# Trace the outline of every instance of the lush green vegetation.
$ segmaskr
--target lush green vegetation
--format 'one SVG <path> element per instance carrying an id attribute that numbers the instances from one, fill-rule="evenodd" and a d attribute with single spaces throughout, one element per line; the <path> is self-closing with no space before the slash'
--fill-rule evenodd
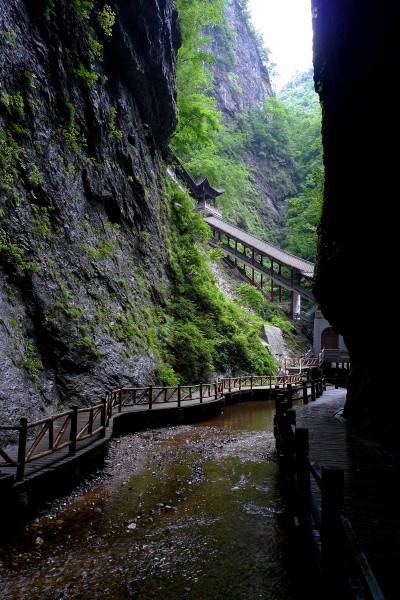
<path id="1" fill-rule="evenodd" d="M 250 231 L 257 232 L 262 236 L 263 232 L 257 208 L 257 196 L 252 180 L 251 173 L 244 160 L 245 148 L 245 136 L 237 124 L 227 125 L 218 110 L 216 100 L 213 94 L 213 79 L 209 68 L 215 63 L 215 56 L 206 50 L 210 37 L 204 33 L 212 27 L 224 32 L 228 52 L 233 53 L 229 24 L 224 21 L 224 7 L 226 0 L 210 3 L 206 0 L 176 0 L 182 37 L 182 46 L 178 55 L 177 83 L 178 87 L 178 125 L 172 140 L 172 147 L 195 178 L 207 176 L 215 186 L 225 189 L 225 193 L 221 200 L 221 208 L 227 221 L 240 212 Z"/>
<path id="2" fill-rule="evenodd" d="M 166 306 L 167 318 L 164 325 L 163 338 L 165 345 L 163 353 L 164 359 L 159 368 L 159 377 L 166 383 L 208 381 L 218 373 L 243 373 L 266 374 L 275 372 L 275 363 L 259 339 L 261 320 L 228 299 L 217 287 L 209 263 L 215 258 L 207 243 L 211 232 L 201 216 L 194 212 L 191 200 L 174 183 L 168 183 L 170 229 L 166 232 L 170 245 L 170 258 L 174 284 L 173 293 Z"/>
<path id="3" fill-rule="evenodd" d="M 41 325 L 54 339 L 67 321 L 70 334 L 68 344 L 83 361 L 98 361 L 102 355 L 96 347 L 99 331 L 125 346 L 128 355 L 150 355 L 156 358 L 158 382 L 168 384 L 209 381 L 218 374 L 275 373 L 275 363 L 260 338 L 264 322 L 280 327 L 291 345 L 296 349 L 298 342 L 292 324 L 284 318 L 283 311 L 250 286 L 242 285 L 240 302 L 232 302 L 218 289 L 210 265 L 217 255 L 207 246 L 210 230 L 201 217 L 193 211 L 192 201 L 169 180 L 166 184 L 163 223 L 168 255 L 167 278 L 159 285 L 148 279 L 141 263 L 132 258 L 126 270 L 121 268 L 121 247 L 129 241 L 117 232 L 117 223 L 107 223 L 100 229 L 88 219 L 82 222 L 80 250 L 105 279 L 113 275 L 109 304 L 91 288 L 93 313 L 77 300 L 75 291 L 80 284 L 79 278 L 64 272 L 47 255 L 45 265 L 38 260 L 38 252 L 46 255 L 48 246 L 54 242 L 56 221 L 51 206 L 43 204 L 45 197 L 37 198 L 44 177 L 28 127 L 29 115 L 35 107 L 36 74 L 25 70 L 21 92 L 12 94 L 5 89 L 0 96 L 0 109 L 10 128 L 0 128 L 0 189 L 8 200 L 0 210 L 0 216 L 22 205 L 31 225 L 25 239 L 15 239 L 4 218 L 0 231 L 0 257 L 12 282 L 20 284 L 46 267 L 48 277 L 59 288 L 58 301 L 44 308 Z M 208 50 L 209 34 L 214 28 L 226 41 L 227 54 L 224 60 L 233 66 L 235 62 L 235 44 L 230 26 L 224 19 L 225 0 L 176 0 L 183 42 L 178 57 L 178 125 L 172 140 L 172 148 L 195 178 L 207 176 L 214 186 L 225 189 L 219 205 L 226 220 L 235 223 L 260 238 L 283 245 L 290 251 L 312 261 L 315 255 L 316 225 L 319 215 L 323 179 L 318 125 L 319 107 L 312 104 L 309 88 L 310 77 L 297 81 L 277 98 L 271 97 L 259 108 L 238 113 L 235 120 L 225 121 L 214 96 L 211 68 L 216 58 Z M 107 3 L 101 8 L 90 0 L 72 0 L 71 13 L 81 26 L 89 52 L 78 51 L 71 55 L 76 76 L 92 87 L 104 81 L 103 46 L 113 34 L 115 15 Z M 73 179 L 82 164 L 95 166 L 94 158 L 87 155 L 90 135 L 70 99 L 65 97 L 65 110 L 58 117 L 58 131 L 70 153 L 83 160 L 68 162 L 66 155 L 57 157 L 62 177 Z M 268 209 L 260 196 L 256 181 L 263 177 L 287 206 L 286 226 L 277 233 L 268 224 Z M 18 361 L 38 385 L 42 366 L 29 336 L 19 346 L 26 359 Z M 120 109 L 110 106 L 104 122 L 110 138 L 121 140 L 123 133 L 118 127 Z M 57 28 L 61 13 L 59 2 L 46 0 L 43 15 L 50 26 Z M 254 28 L 249 27 L 266 70 L 272 69 L 268 51 Z M 145 255 L 152 240 L 149 231 L 142 230 L 132 245 Z M 232 69 L 230 80 L 240 94 L 240 84 Z M 248 0 L 239 0 L 246 19 Z M 112 306 L 120 306 L 117 316 L 112 314 Z"/>
<path id="4" fill-rule="evenodd" d="M 317 97 L 313 89 L 311 72 L 301 75 L 277 97 L 268 98 L 263 107 L 237 114 L 234 121 L 225 122 L 217 107 L 213 93 L 212 66 L 216 58 L 207 52 L 209 27 L 224 29 L 228 54 L 234 52 L 230 39 L 229 26 L 223 19 L 224 0 L 212 3 L 205 0 L 176 0 L 183 41 L 178 58 L 178 125 L 172 140 L 172 148 L 195 178 L 207 176 L 214 186 L 226 190 L 217 203 L 226 221 L 236 222 L 240 214 L 240 226 L 255 235 L 274 243 L 278 238 L 280 247 L 313 262 L 316 252 L 316 227 L 320 212 L 323 179 L 320 132 L 321 115 Z M 272 304 L 256 289 L 246 284 L 241 287 L 241 303 L 229 302 L 216 288 L 209 269 L 205 249 L 201 252 L 194 241 L 204 244 L 208 236 L 200 217 L 192 214 L 188 200 L 177 190 L 172 190 L 172 228 L 170 233 L 176 283 L 174 298 L 169 307 L 172 318 L 167 336 L 173 370 L 186 380 L 200 379 L 206 372 L 272 372 L 274 363 L 258 339 L 264 322 L 282 328 L 288 344 L 300 353 L 302 342 L 280 308 Z M 285 227 L 279 232 L 268 230 L 259 216 L 265 210 L 255 184 L 257 176 L 266 176 L 259 171 L 264 160 L 267 166 L 269 183 L 285 201 Z M 275 68 L 268 64 L 268 50 L 263 47 L 261 38 L 253 28 L 252 33 L 266 67 Z M 240 1 L 245 18 L 249 17 L 247 0 Z M 257 158 L 255 167 L 249 168 L 249 155 Z"/>
<path id="5" fill-rule="evenodd" d="M 268 300 L 263 295 L 257 288 L 248 284 L 241 284 L 239 289 L 242 305 L 255 313 L 259 317 L 261 326 L 265 324 L 271 325 L 277 327 L 282 330 L 283 337 L 294 355 L 300 356 L 306 349 L 308 342 L 299 336 L 292 322 L 286 319 L 279 306 L 273 304 Z"/>
<path id="6" fill-rule="evenodd" d="M 268 98 L 262 107 L 236 113 L 234 120 L 225 121 L 218 109 L 213 92 L 213 80 L 211 70 L 216 58 L 206 51 L 211 28 L 223 38 L 227 56 L 219 59 L 234 63 L 234 45 L 230 24 L 224 20 L 224 0 L 212 4 L 203 0 L 176 0 L 182 34 L 182 46 L 178 55 L 177 81 L 178 85 L 178 126 L 170 144 L 195 179 L 207 176 L 214 186 L 226 190 L 217 202 L 224 218 L 259 237 L 282 247 L 309 260 L 314 260 L 316 245 L 316 222 L 320 214 L 322 170 L 320 124 L 321 115 L 317 94 L 313 91 L 312 72 L 300 75 L 276 97 Z M 276 197 L 282 199 L 282 215 L 285 225 L 277 232 L 256 182 L 266 180 L 275 193 Z M 240 5 L 263 62 L 263 67 L 271 74 L 274 68 L 269 62 L 269 51 L 263 45 L 262 39 L 250 22 L 247 0 L 241 0 Z"/>
<path id="7" fill-rule="evenodd" d="M 179 51 L 177 75 L 178 99 L 178 124 L 173 137 L 173 145 L 178 154 L 185 160 L 198 148 L 214 147 L 213 135 L 220 130 L 222 125 L 221 116 L 216 107 L 216 100 L 212 95 L 213 87 L 212 76 L 206 65 L 211 65 L 214 60 L 213 55 L 206 49 L 209 42 L 209 37 L 203 33 L 206 26 L 213 26 L 223 21 L 223 10 L 226 0 L 216 0 L 212 3 L 207 0 L 175 0 L 179 18 L 179 23 L 182 39 L 182 45 Z"/>
<path id="8" fill-rule="evenodd" d="M 296 197 L 287 199 L 287 213 L 286 217 L 287 239 L 286 249 L 291 252 L 307 260 L 314 261 L 316 256 L 317 242 L 317 227 L 321 212 L 324 176 L 322 158 L 321 121 L 321 110 L 318 97 L 314 90 L 312 68 L 309 71 L 298 75 L 279 93 L 278 99 L 288 112 L 288 129 L 295 152 L 295 158 L 300 177 L 299 193 Z"/>

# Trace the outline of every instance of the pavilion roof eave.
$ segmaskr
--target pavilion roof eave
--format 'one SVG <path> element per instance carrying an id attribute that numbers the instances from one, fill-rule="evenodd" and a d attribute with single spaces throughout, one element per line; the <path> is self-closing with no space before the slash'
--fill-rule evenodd
<path id="1" fill-rule="evenodd" d="M 210 196 L 214 198 L 224 193 L 226 191 L 223 189 L 217 189 L 210 185 L 210 184 L 207 178 L 204 179 L 195 183 L 199 191 L 199 194 L 204 191 L 205 192 Z"/>

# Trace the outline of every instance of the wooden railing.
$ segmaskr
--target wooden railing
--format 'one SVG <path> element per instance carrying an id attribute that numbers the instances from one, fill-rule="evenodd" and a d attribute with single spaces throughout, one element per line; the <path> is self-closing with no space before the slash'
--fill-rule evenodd
<path id="1" fill-rule="evenodd" d="M 192 400 L 196 400 L 201 403 L 207 400 L 215 400 L 223 396 L 223 379 L 213 383 L 192 385 L 184 386 L 180 385 L 173 387 L 159 387 L 151 385 L 145 388 L 121 388 L 110 391 L 107 396 L 107 403 L 111 411 L 110 418 L 114 409 L 120 412 L 126 407 L 130 407 L 147 404 L 150 411 L 157 404 L 176 403 L 179 408 L 185 401 Z"/>
<path id="2" fill-rule="evenodd" d="M 276 406 L 274 421 L 274 434 L 281 467 L 289 487 L 288 491 L 295 520 L 314 545 L 314 554 L 317 558 L 319 570 L 330 589 L 328 598 L 352 598 L 374 600 L 384 600 L 381 590 L 358 542 L 350 521 L 343 512 L 344 498 L 344 474 L 342 469 L 326 467 L 319 468 L 309 453 L 308 429 L 296 427 L 296 411 L 292 409 L 293 396 L 301 391 L 304 404 L 319 397 L 327 387 L 324 379 L 308 382 L 301 379 L 301 374 L 286 376 L 247 376 L 219 379 L 212 383 L 171 387 L 121 388 L 108 392 L 102 403 L 86 408 L 73 407 L 69 410 L 44 419 L 29 423 L 26 418 L 21 418 L 19 425 L 0 426 L 0 431 L 16 432 L 18 438 L 17 453 L 15 457 L 4 447 L 0 447 L 0 468 L 12 467 L 16 472 L 15 481 L 24 480 L 26 464 L 68 448 L 68 455 L 74 456 L 79 441 L 105 437 L 112 415 L 135 406 L 146 405 L 150 411 L 155 405 L 175 403 L 178 407 L 189 400 L 201 402 L 212 401 L 223 397 L 225 393 L 262 387 L 274 390 Z M 363 584 L 355 595 L 352 583 L 356 579 Z"/>
<path id="3" fill-rule="evenodd" d="M 112 410 L 117 409 L 120 413 L 123 408 L 146 404 L 150 410 L 157 404 L 176 402 L 178 407 L 189 400 L 195 400 L 199 402 L 214 400 L 223 397 L 226 392 L 237 391 L 259 387 L 274 388 L 279 387 L 284 389 L 291 385 L 299 384 L 303 381 L 300 374 L 281 376 L 259 376 L 249 375 L 219 379 L 212 383 L 203 383 L 185 386 L 165 387 L 149 386 L 145 388 L 121 388 L 110 391 L 107 395 L 107 404 L 111 409 L 110 418 L 112 414 Z"/>
<path id="4" fill-rule="evenodd" d="M 11 467 L 16 468 L 16 482 L 24 479 L 26 465 L 34 461 L 46 457 L 68 447 L 69 456 L 75 455 L 77 443 L 95 436 L 104 437 L 108 421 L 107 416 L 109 412 L 106 400 L 100 404 L 86 408 L 73 407 L 69 410 L 31 423 L 24 417 L 20 419 L 19 425 L 11 426 L 0 426 L 0 431 L 6 431 L 15 432 L 18 437 L 17 453 L 13 453 L 14 447 L 0 447 L 0 468 Z"/>
<path id="5" fill-rule="evenodd" d="M 97 405 L 85 408 L 73 407 L 69 410 L 31 423 L 24 416 L 17 425 L 0 425 L 0 433 L 9 432 L 15 441 L 12 445 L 0 445 L 0 469 L 16 469 L 16 482 L 24 479 L 26 465 L 32 462 L 68 448 L 68 455 L 73 456 L 76 452 L 77 444 L 84 440 L 105 437 L 107 428 L 113 415 L 134 406 L 145 405 L 151 411 L 156 405 L 175 403 L 179 407 L 191 400 L 201 403 L 216 400 L 223 397 L 225 393 L 258 387 L 290 389 L 292 385 L 301 384 L 301 373 L 279 377 L 270 375 L 264 376 L 244 375 L 246 376 L 219 379 L 212 383 L 203 383 L 185 386 L 181 385 L 169 387 L 150 386 L 142 388 L 120 388 L 108 392 L 104 400 Z"/>
<path id="6" fill-rule="evenodd" d="M 374 600 L 384 600 L 383 595 L 359 543 L 349 520 L 343 512 L 344 502 L 344 473 L 342 469 L 329 467 L 319 467 L 309 453 L 309 429 L 296 427 L 296 413 L 286 395 L 278 392 L 274 425 L 274 433 L 280 458 L 280 466 L 288 484 L 287 492 L 291 502 L 291 510 L 297 524 L 313 544 L 320 572 L 329 590 L 327 598 L 350 598 Z M 356 580 L 358 586 L 356 591 L 354 585 Z"/>

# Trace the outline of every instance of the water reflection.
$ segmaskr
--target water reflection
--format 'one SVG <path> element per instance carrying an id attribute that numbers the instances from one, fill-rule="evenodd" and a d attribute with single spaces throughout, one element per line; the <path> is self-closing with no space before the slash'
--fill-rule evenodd
<path id="1" fill-rule="evenodd" d="M 174 427 L 136 433 L 122 439 L 109 453 L 114 471 L 123 464 L 123 479 L 113 486 L 100 485 L 69 502 L 56 513 L 44 516 L 27 531 L 26 539 L 15 540 L 2 557 L 0 596 L 4 599 L 55 600 L 84 599 L 203 600 L 296 600 L 304 595 L 304 590 L 294 578 L 293 565 L 300 560 L 292 554 L 293 545 L 287 534 L 284 506 L 281 499 L 273 433 L 274 402 L 256 401 L 226 407 L 221 414 L 211 420 L 188 426 Z M 141 455 L 140 469 L 129 470 L 124 461 L 133 459 Z"/>
<path id="2" fill-rule="evenodd" d="M 215 417 L 211 420 L 201 424 L 202 427 L 213 426 L 220 426 L 223 430 L 227 429 L 241 431 L 273 431 L 273 419 L 275 412 L 275 406 L 274 402 L 264 401 L 252 401 L 234 405 L 228 406 L 223 409 L 220 414 Z"/>

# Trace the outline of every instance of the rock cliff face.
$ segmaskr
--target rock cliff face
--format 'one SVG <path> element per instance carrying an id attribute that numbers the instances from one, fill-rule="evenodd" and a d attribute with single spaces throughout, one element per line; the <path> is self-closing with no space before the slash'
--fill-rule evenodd
<path id="1" fill-rule="evenodd" d="M 156 364 L 149 342 L 152 307 L 162 306 L 169 293 L 169 257 L 165 230 L 164 157 L 176 120 L 175 63 L 180 40 L 172 0 L 114 0 L 102 6 L 83 0 L 0 0 L 0 408 L 2 419 L 14 423 L 23 415 L 36 420 L 60 407 L 98 402 L 108 388 L 151 382 Z M 382 398 L 381 383 L 394 356 L 387 357 L 387 332 L 396 315 L 382 304 L 383 285 L 396 279 L 386 266 L 394 250 L 388 247 L 393 237 L 386 211 L 397 189 L 397 157 L 392 147 L 398 116 L 396 95 L 387 89 L 397 68 L 397 4 L 391 3 L 312 0 L 314 15 L 314 54 L 315 86 L 323 105 L 323 138 L 326 179 L 314 292 L 325 316 L 345 341 L 352 357 L 345 416 L 375 435 L 398 446 L 397 429 L 400 406 L 394 394 L 384 389 Z M 214 72 L 219 101 L 228 118 L 237 111 L 256 105 L 272 94 L 267 77 L 250 77 L 253 50 L 231 43 L 232 61 Z M 227 10 L 233 33 L 243 27 L 235 0 L 230 0 Z M 279 208 L 279 198 L 272 197 L 265 182 L 265 202 Z M 214 37 L 216 55 L 223 40 Z M 378 74 L 382 85 L 378 94 L 376 83 Z"/>
<path id="2" fill-rule="evenodd" d="M 180 40 L 173 0 L 117 0 L 100 6 L 81 0 L 0 0 L 0 410 L 2 418 L 14 424 L 23 415 L 34 421 L 59 407 L 99 402 L 109 388 L 126 385 L 138 385 L 150 382 L 156 363 L 147 343 L 148 323 L 144 311 L 156 303 L 161 305 L 168 291 L 168 262 L 163 227 L 165 166 L 163 160 L 176 120 L 175 65 Z"/>
<path id="3" fill-rule="evenodd" d="M 255 109 L 261 109 L 266 99 L 273 96 L 272 88 L 267 70 L 263 63 L 260 53 L 250 32 L 248 23 L 242 12 L 236 0 L 231 0 L 226 4 L 225 15 L 225 23 L 223 27 L 216 27 L 208 32 L 212 40 L 210 48 L 216 62 L 212 70 L 214 78 L 214 94 L 218 103 L 218 107 L 224 114 L 227 119 L 235 119 L 237 112 Z"/>
<path id="4" fill-rule="evenodd" d="M 397 156 L 393 143 L 399 115 L 396 95 L 389 87 L 397 68 L 397 38 L 398 6 L 394 1 L 383 5 L 377 0 L 366 2 L 359 0 L 353 2 L 313 0 L 314 56 L 315 89 L 319 93 L 323 108 L 322 136 L 325 168 L 325 190 L 314 292 L 324 315 L 338 333 L 342 334 L 350 353 L 351 363 L 345 414 L 354 424 L 400 449 L 398 430 L 400 407 L 396 393 L 386 384 L 388 375 L 395 367 L 394 355 L 387 349 L 397 328 L 391 325 L 396 318 L 389 300 L 392 292 L 385 287 L 396 279 L 393 266 L 393 239 L 395 222 L 388 217 L 388 209 L 397 190 Z M 380 82 L 379 91 L 372 84 L 372 79 Z"/>
<path id="5" fill-rule="evenodd" d="M 252 32 L 252 26 L 236 0 L 228 0 L 225 10 L 225 22 L 222 26 L 212 28 L 207 32 L 212 40 L 209 49 L 216 60 L 212 70 L 214 86 L 213 94 L 217 101 L 218 108 L 222 113 L 227 124 L 238 124 L 240 119 L 246 120 L 249 112 L 262 111 L 265 101 L 274 96 L 265 59 L 261 54 L 261 49 Z M 257 209 L 266 230 L 278 230 L 282 227 L 285 208 L 284 200 L 297 192 L 294 182 L 289 175 L 284 185 L 278 174 L 283 171 L 282 159 L 272 155 L 266 156 L 247 147 L 244 153 L 244 159 L 252 175 L 252 182 L 259 198 Z M 241 214 L 236 214 L 236 224 L 246 229 L 245 223 L 241 222 Z M 294 168 L 289 162 L 285 169 L 289 173 Z"/>

